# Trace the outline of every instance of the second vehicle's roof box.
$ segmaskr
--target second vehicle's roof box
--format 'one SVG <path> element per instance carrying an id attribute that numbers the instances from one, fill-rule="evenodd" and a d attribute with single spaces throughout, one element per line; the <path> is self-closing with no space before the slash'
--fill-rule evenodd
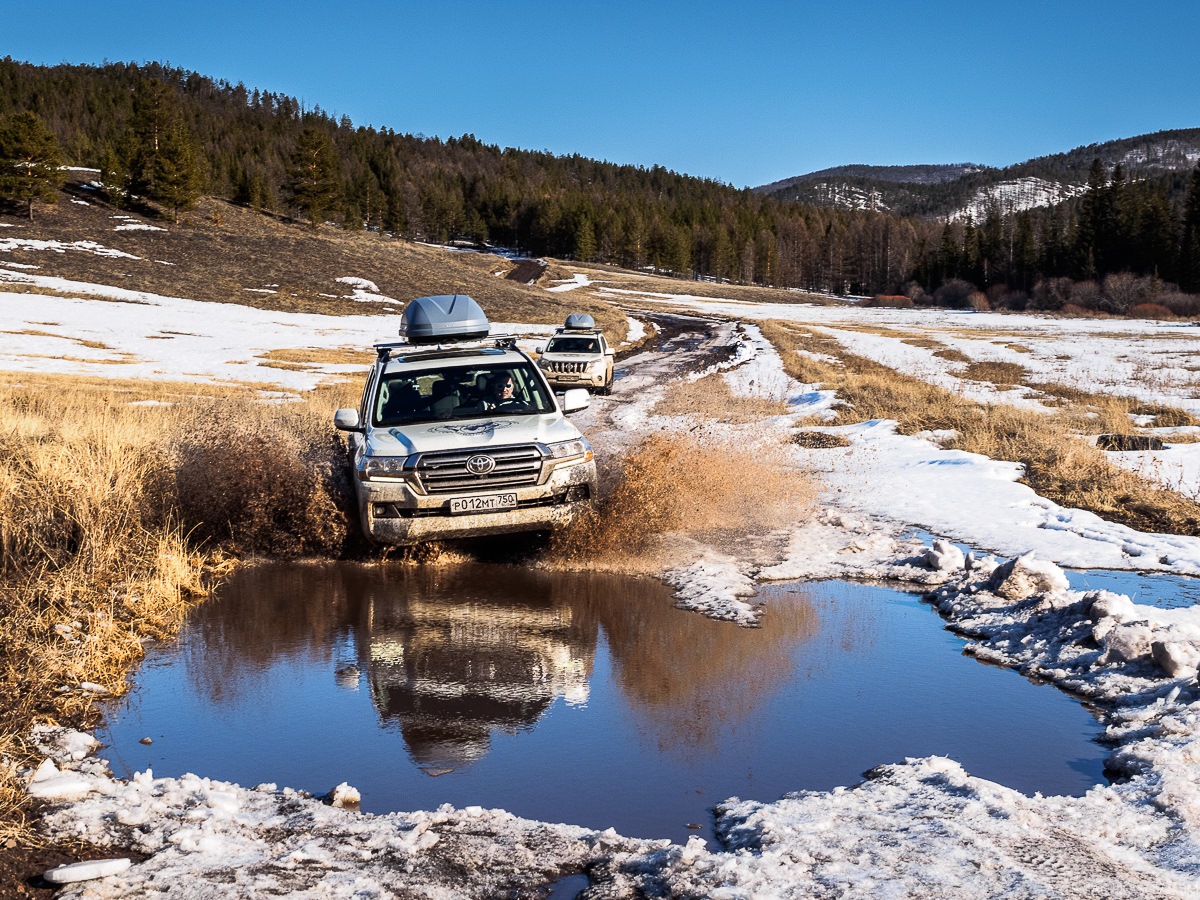
<path id="1" fill-rule="evenodd" d="M 440 343 L 480 339 L 489 335 L 490 325 L 481 307 L 470 296 L 454 294 L 421 297 L 413 300 L 407 305 L 403 313 L 400 335 L 412 343 Z"/>
<path id="2" fill-rule="evenodd" d="M 571 330 L 589 330 L 595 328 L 595 322 L 591 315 L 584 313 L 568 314 L 563 328 Z"/>

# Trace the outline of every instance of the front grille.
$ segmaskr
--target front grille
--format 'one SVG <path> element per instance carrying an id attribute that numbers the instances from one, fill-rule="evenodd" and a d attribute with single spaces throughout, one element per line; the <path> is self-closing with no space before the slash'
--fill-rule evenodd
<path id="1" fill-rule="evenodd" d="M 555 373 L 574 374 L 582 374 L 586 373 L 589 364 L 585 362 L 550 361 L 550 370 Z"/>
<path id="2" fill-rule="evenodd" d="M 417 474 L 426 492 L 432 494 L 458 493 L 476 490 L 490 490 L 538 484 L 541 473 L 543 455 L 536 445 L 525 444 L 497 448 L 445 451 L 421 454 L 415 464 Z M 497 463 L 491 472 L 481 475 L 467 471 L 467 460 L 476 456 L 490 457 Z"/>

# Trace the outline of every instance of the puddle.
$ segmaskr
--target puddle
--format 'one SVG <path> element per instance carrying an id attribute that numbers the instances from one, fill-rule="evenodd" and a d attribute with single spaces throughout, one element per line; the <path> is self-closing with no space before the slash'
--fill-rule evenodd
<path id="1" fill-rule="evenodd" d="M 1055 689 L 961 655 L 962 643 L 917 596 L 881 586 L 831 582 L 765 588 L 765 626 L 746 630 L 674 609 L 669 591 L 653 579 L 539 571 L 483 564 L 435 568 L 279 564 L 244 570 L 190 617 L 177 643 L 151 648 L 130 695 L 109 708 L 105 753 L 120 776 L 150 767 L 159 775 L 198 774 L 251 786 L 270 781 L 322 794 L 343 780 L 360 789 L 366 812 L 475 805 L 506 809 L 520 816 L 674 840 L 712 836 L 711 806 L 731 796 L 772 801 L 787 792 L 855 784 L 872 765 L 932 754 L 950 755 L 975 774 L 1026 792 L 1079 795 L 1104 778 L 1099 724 L 1081 705 Z"/>
<path id="2" fill-rule="evenodd" d="M 1200 605 L 1200 580 L 1194 577 L 1119 570 L 1072 570 L 1066 572 L 1071 588 L 1082 591 L 1102 589 L 1129 596 L 1135 603 L 1162 608 L 1181 608 Z"/>

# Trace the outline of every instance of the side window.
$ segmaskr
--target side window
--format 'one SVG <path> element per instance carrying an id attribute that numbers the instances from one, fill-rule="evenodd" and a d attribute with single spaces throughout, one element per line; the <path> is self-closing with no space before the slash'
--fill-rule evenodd
<path id="1" fill-rule="evenodd" d="M 365 382 L 363 391 L 360 401 L 359 409 L 360 421 L 363 423 L 373 421 L 370 408 L 370 398 L 380 374 L 380 368 L 377 363 L 371 370 Z"/>

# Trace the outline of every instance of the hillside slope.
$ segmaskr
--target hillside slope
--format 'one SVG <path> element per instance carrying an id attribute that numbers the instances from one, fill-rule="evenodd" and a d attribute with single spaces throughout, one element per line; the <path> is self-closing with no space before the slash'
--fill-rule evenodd
<path id="1" fill-rule="evenodd" d="M 36 274 L 173 296 L 289 311 L 341 315 L 400 308 L 413 296 L 464 292 L 476 298 L 493 320 L 550 324 L 562 322 L 568 312 L 589 311 L 611 335 L 625 336 L 625 316 L 603 301 L 553 293 L 536 283 L 529 286 L 504 277 L 515 263 L 491 254 L 461 252 L 390 238 L 371 232 L 351 232 L 327 225 L 315 229 L 209 197 L 176 226 L 150 213 L 119 210 L 102 201 L 86 184 L 92 173 L 76 172 L 59 204 L 39 207 L 35 221 L 0 214 L 0 272 Z"/>

